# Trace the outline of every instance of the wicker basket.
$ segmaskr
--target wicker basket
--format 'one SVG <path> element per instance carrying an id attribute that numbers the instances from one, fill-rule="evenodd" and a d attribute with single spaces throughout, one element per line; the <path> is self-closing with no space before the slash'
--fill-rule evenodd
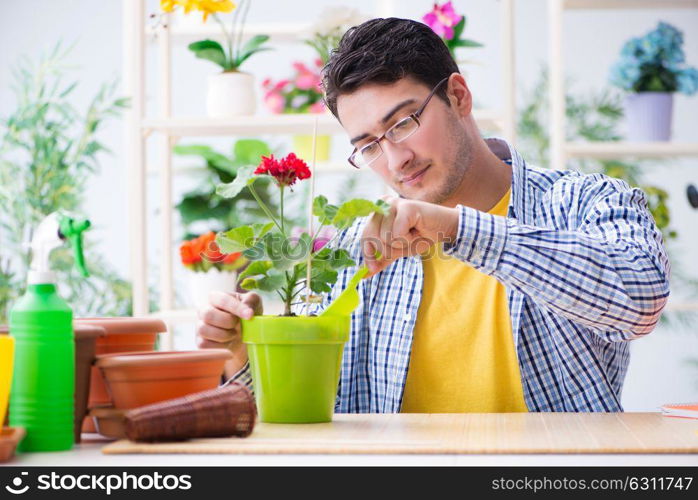
<path id="1" fill-rule="evenodd" d="M 245 386 L 235 383 L 230 385 L 144 406 L 130 410 L 125 414 L 126 428 L 126 436 L 132 441 L 176 441 L 194 438 L 239 436 L 246 437 L 252 432 L 256 417 L 256 408 L 252 394 Z"/>

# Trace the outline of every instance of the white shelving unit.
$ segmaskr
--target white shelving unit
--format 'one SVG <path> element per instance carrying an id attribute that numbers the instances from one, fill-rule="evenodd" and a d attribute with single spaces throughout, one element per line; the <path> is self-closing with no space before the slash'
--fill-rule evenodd
<path id="1" fill-rule="evenodd" d="M 566 110 L 565 106 L 563 17 L 566 11 L 585 10 L 656 9 L 681 9 L 698 8 L 698 0 L 548 0 L 549 29 L 550 115 L 550 164 L 555 168 L 560 168 L 571 158 L 611 159 L 624 157 L 647 158 L 698 156 L 698 142 L 681 143 L 669 142 L 635 143 L 631 142 L 569 142 L 565 141 Z M 688 302 L 674 303 L 670 301 L 666 310 L 683 311 L 698 311 L 698 303 Z"/>
<path id="2" fill-rule="evenodd" d="M 175 310 L 174 304 L 173 262 L 174 258 L 172 182 L 174 176 L 187 169 L 174 170 L 172 164 L 172 147 L 181 137 L 227 136 L 269 134 L 296 134 L 305 130 L 312 133 L 316 115 L 294 115 L 258 116 L 222 120 L 203 117 L 176 117 L 172 115 L 172 76 L 171 67 L 173 43 L 220 36 L 218 26 L 182 27 L 166 22 L 167 27 L 146 27 L 145 0 L 123 0 L 123 70 L 126 94 L 131 96 L 132 104 L 126 115 L 125 145 L 130 179 L 129 217 L 130 277 L 133 293 L 133 315 L 156 314 L 170 322 L 189 321 L 196 318 L 194 310 Z M 495 131 L 508 140 L 515 141 L 515 81 L 514 0 L 501 0 L 501 67 L 504 89 L 501 110 L 475 110 L 475 119 L 483 130 Z M 150 311 L 148 303 L 148 273 L 146 180 L 149 175 L 158 178 L 160 189 L 160 224 L 157 229 L 163 252 L 158 256 L 160 297 L 158 311 Z M 246 38 L 261 33 L 269 34 L 273 41 L 296 43 L 308 36 L 308 23 L 267 23 L 263 24 L 248 24 L 245 29 Z M 150 42 L 157 45 L 157 69 L 158 73 L 157 116 L 146 116 L 146 47 Z M 343 134 L 343 129 L 331 115 L 318 115 L 318 133 Z M 377 0 L 374 14 L 383 17 L 400 14 L 393 0 Z M 158 165 L 146 165 L 146 148 L 151 147 L 150 141 L 157 137 Z M 344 163 L 331 162 L 326 165 L 317 165 L 318 172 L 338 172 L 341 164 L 347 172 Z M 173 338 L 165 338 L 166 348 L 173 348 Z"/>

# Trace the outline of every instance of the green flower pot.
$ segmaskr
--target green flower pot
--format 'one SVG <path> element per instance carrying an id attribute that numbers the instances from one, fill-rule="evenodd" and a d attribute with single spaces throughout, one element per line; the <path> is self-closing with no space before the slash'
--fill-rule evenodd
<path id="1" fill-rule="evenodd" d="M 344 344 L 349 338 L 350 316 L 299 316 L 295 317 L 273 316 L 255 316 L 249 320 L 242 320 L 242 338 L 247 347 L 260 421 L 268 423 L 311 423 L 331 421 L 335 404 Z"/>

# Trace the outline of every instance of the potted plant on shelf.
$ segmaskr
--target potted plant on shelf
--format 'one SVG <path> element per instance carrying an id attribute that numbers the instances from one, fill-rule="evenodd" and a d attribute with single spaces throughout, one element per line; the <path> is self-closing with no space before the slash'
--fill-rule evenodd
<path id="1" fill-rule="evenodd" d="M 628 92 L 626 96 L 624 108 L 626 118 L 628 141 L 665 141 L 670 139 L 673 108 L 673 93 L 680 92 L 692 96 L 698 89 L 698 69 L 685 66 L 685 58 L 683 50 L 683 33 L 666 22 L 659 22 L 657 27 L 643 36 L 630 39 L 623 46 L 620 59 L 611 67 L 610 82 Z"/>
<path id="2" fill-rule="evenodd" d="M 305 43 L 314 49 L 321 60 L 323 65 L 328 62 L 331 51 L 337 47 L 342 37 L 349 28 L 356 26 L 368 20 L 370 18 L 356 9 L 344 6 L 333 6 L 331 7 L 325 7 L 320 13 L 316 20 L 310 27 L 308 31 L 309 38 L 305 39 Z"/>
<path id="3" fill-rule="evenodd" d="M 240 139 L 233 143 L 230 153 L 223 152 L 204 144 L 179 144 L 173 148 L 173 153 L 179 156 L 193 157 L 201 161 L 202 165 L 195 170 L 198 183 L 194 188 L 184 193 L 176 206 L 184 231 L 182 240 L 191 239 L 205 231 L 210 230 L 216 233 L 228 228 L 261 221 L 265 215 L 249 191 L 245 190 L 234 198 L 224 198 L 216 194 L 216 186 L 221 183 L 229 183 L 235 178 L 237 170 L 242 166 L 257 163 L 262 155 L 269 155 L 273 151 L 266 142 L 255 139 Z M 278 213 L 278 208 L 271 196 L 269 179 L 261 179 L 256 185 L 257 193 L 274 213 Z"/>
<path id="4" fill-rule="evenodd" d="M 325 109 L 321 87 L 321 75 L 320 71 L 323 65 L 322 60 L 317 57 L 311 67 L 299 61 L 293 63 L 294 72 L 290 79 L 283 79 L 275 82 L 268 78 L 263 81 L 262 86 L 264 90 L 264 103 L 271 112 L 277 114 L 308 113 L 324 113 Z M 293 149 L 300 158 L 311 159 L 313 143 L 313 135 L 293 135 Z M 330 135 L 321 135 L 316 137 L 316 161 L 328 161 L 330 154 Z"/>
<path id="5" fill-rule="evenodd" d="M 256 101 L 254 79 L 254 75 L 240 71 L 240 67 L 254 54 L 271 49 L 263 46 L 269 39 L 268 35 L 259 34 L 250 38 L 246 43 L 242 43 L 244 26 L 251 0 L 239 0 L 237 7 L 229 0 L 161 0 L 161 8 L 166 12 L 171 12 L 181 7 L 186 15 L 192 10 L 202 11 L 204 23 L 211 16 L 220 26 L 225 44 L 225 49 L 219 42 L 207 39 L 190 43 L 188 48 L 199 58 L 211 61 L 221 67 L 223 72 L 208 77 L 208 85 L 206 106 L 208 117 L 221 118 L 254 114 Z M 225 26 L 218 13 L 233 11 L 230 29 Z"/>
<path id="6" fill-rule="evenodd" d="M 197 238 L 183 242 L 180 246 L 180 255 L 182 264 L 187 268 L 192 271 L 189 275 L 189 288 L 192 300 L 197 309 L 204 307 L 208 302 L 209 293 L 213 291 L 234 292 L 237 287 L 236 282 L 237 270 L 246 264 L 246 259 L 239 253 L 221 254 L 216 241 L 216 234 L 212 231 Z"/>
<path id="7" fill-rule="evenodd" d="M 297 182 L 312 177 L 307 164 L 291 152 L 285 158 L 263 157 L 259 166 L 242 167 L 233 183 L 219 185 L 218 192 L 221 196 L 236 196 L 242 189 L 248 189 L 256 197 L 254 183 L 264 177 L 272 177 L 280 193 L 281 217 L 275 217 L 260 199 L 260 207 L 268 214 L 269 222 L 238 227 L 220 233 L 216 240 L 223 252 L 239 252 L 252 262 L 238 275 L 242 289 L 276 292 L 284 304 L 284 314 L 279 316 L 263 315 L 241 320 L 243 341 L 247 346 L 260 419 L 264 422 L 306 423 L 331 421 L 337 389 L 343 345 L 349 339 L 350 315 L 297 316 L 294 311 L 293 305 L 319 300 L 318 294 L 329 292 L 338 277 L 338 271 L 355 264 L 346 248 L 332 248 L 332 242 L 358 218 L 367 216 L 375 212 L 388 214 L 388 204 L 355 198 L 338 206 L 330 204 L 324 196 L 316 196 L 312 203 L 312 215 L 318 218 L 317 229 L 294 236 L 284 222 L 284 194 Z M 338 230 L 331 239 L 315 244 L 326 227 Z"/>

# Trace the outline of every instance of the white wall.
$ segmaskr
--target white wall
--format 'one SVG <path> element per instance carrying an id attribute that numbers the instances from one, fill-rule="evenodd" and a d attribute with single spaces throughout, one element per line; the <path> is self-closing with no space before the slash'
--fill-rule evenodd
<path id="1" fill-rule="evenodd" d="M 36 57 L 59 40 L 77 43 L 68 61 L 81 67 L 72 76 L 81 82 L 76 104 L 83 107 L 101 83 L 121 73 L 121 3 L 117 0 L 28 0 L 20 2 L 0 0 L 0 115 L 6 115 L 14 106 L 9 69 L 21 54 Z M 605 86 L 608 68 L 616 57 L 624 40 L 643 33 L 654 26 L 660 18 L 684 30 L 688 62 L 698 66 L 698 11 L 669 10 L 665 11 L 632 11 L 572 12 L 565 14 L 564 36 L 568 75 L 574 77 L 577 90 L 596 89 Z M 698 368 L 688 366 L 684 360 L 691 355 L 698 359 L 698 327 L 685 328 L 660 326 L 651 336 L 633 343 L 633 356 L 623 398 L 627 410 L 648 410 L 668 401 L 698 399 Z M 123 161 L 123 127 L 119 121 L 111 121 L 99 135 L 115 154 L 102 156 L 102 173 L 90 180 L 86 211 L 97 226 L 90 236 L 99 240 L 103 251 L 125 276 L 128 268 L 127 167 Z M 477 102 L 486 107 L 496 107 L 502 87 L 498 61 L 499 43 L 498 3 L 490 0 L 454 0 L 456 7 L 468 15 L 467 34 L 487 46 L 467 56 L 476 61 L 469 70 L 469 80 Z M 692 275 L 698 276 L 698 240 L 695 229 L 698 219 L 698 212 L 688 208 L 684 193 L 687 181 L 698 182 L 698 158 L 677 161 L 666 161 L 656 167 L 652 180 L 670 191 L 674 224 L 681 236 L 675 251 Z M 545 0 L 518 0 L 516 28 L 518 91 L 531 88 L 547 58 L 547 16 Z M 209 62 L 195 60 L 181 43 L 174 51 L 174 113 L 184 115 L 203 115 L 205 78 L 215 70 Z M 257 0 L 249 13 L 250 22 L 309 21 L 321 6 L 346 3 L 339 1 L 299 0 L 295 2 L 276 0 Z M 262 78 L 284 76 L 291 60 L 312 57 L 310 49 L 301 45 L 289 45 L 253 58 L 247 69 Z M 698 97 L 677 96 L 674 136 L 677 140 L 697 141 Z M 431 6 L 432 1 L 396 2 L 399 16 L 417 18 Z M 179 331 L 180 346 L 191 345 L 191 324 Z M 157 184 L 152 177 L 148 186 L 153 208 L 157 205 Z M 192 179 L 180 178 L 174 186 L 179 194 L 191 186 Z M 157 251 L 157 218 L 154 214 L 149 227 L 154 234 L 151 249 Z M 352 0 L 351 4 L 366 12 L 371 12 L 373 2 Z M 155 111 L 155 78 L 151 78 L 149 109 Z M 329 179 L 319 187 L 328 190 L 337 182 Z M 156 61 L 152 49 L 149 54 L 153 77 Z M 284 147 L 284 138 L 269 138 L 273 144 Z M 210 141 L 222 148 L 229 148 L 229 141 Z M 344 154 L 346 147 L 337 144 L 334 151 Z M 149 12 L 156 12 L 158 2 L 151 2 Z M 361 192 L 369 196 L 373 187 Z M 179 272 L 178 284 L 184 286 Z"/>

